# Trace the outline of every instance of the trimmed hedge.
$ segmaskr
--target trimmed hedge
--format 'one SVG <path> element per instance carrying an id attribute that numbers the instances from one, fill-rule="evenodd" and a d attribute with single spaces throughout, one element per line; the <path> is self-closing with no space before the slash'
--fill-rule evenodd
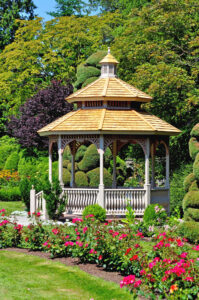
<path id="1" fill-rule="evenodd" d="M 195 180 L 195 175 L 192 173 L 190 173 L 184 180 L 183 184 L 184 188 L 185 191 L 188 192 L 190 187 Z"/>
<path id="2" fill-rule="evenodd" d="M 4 187 L 0 189 L 0 201 L 20 201 L 21 199 L 21 195 L 19 187 Z"/>
<path id="3" fill-rule="evenodd" d="M 189 189 L 189 191 L 198 191 L 199 190 L 197 181 L 195 180 L 191 185 Z"/>
<path id="4" fill-rule="evenodd" d="M 199 181 L 199 152 L 196 156 L 193 166 L 193 172 L 197 180 Z"/>
<path id="5" fill-rule="evenodd" d="M 88 148 L 84 145 L 81 145 L 78 149 L 75 156 L 75 160 L 76 162 L 80 162 L 82 160 L 85 153 L 87 149 Z"/>
<path id="6" fill-rule="evenodd" d="M 199 123 L 195 125 L 191 131 L 190 135 L 193 137 L 199 137 Z"/>
<path id="7" fill-rule="evenodd" d="M 95 168 L 99 165 L 99 154 L 97 150 L 95 145 L 93 144 L 91 144 L 87 149 L 82 160 L 78 163 L 78 166 L 81 171 L 85 171 L 86 172 Z"/>
<path id="8" fill-rule="evenodd" d="M 83 172 L 81 171 L 79 171 L 75 173 L 75 183 L 77 187 L 88 187 L 88 179 L 87 175 Z"/>
<path id="9" fill-rule="evenodd" d="M 69 171 L 70 172 L 71 172 L 72 164 L 73 163 L 69 162 L 67 168 Z M 78 171 L 78 163 L 75 162 L 75 171 Z"/>
<path id="10" fill-rule="evenodd" d="M 64 160 L 63 161 L 63 166 L 64 168 L 68 168 L 68 164 L 70 163 L 70 160 L 66 159 Z"/>
<path id="11" fill-rule="evenodd" d="M 195 137 L 191 137 L 191 139 L 189 141 L 189 153 L 192 159 L 194 160 L 196 156 L 199 151 L 199 143 Z"/>
<path id="12" fill-rule="evenodd" d="M 64 185 L 69 186 L 70 185 L 71 175 L 69 171 L 68 170 L 68 169 L 63 168 L 63 181 Z"/>
<path id="13" fill-rule="evenodd" d="M 183 200 L 183 210 L 186 211 L 186 209 L 190 207 L 193 208 L 199 208 L 199 191 L 189 191 L 185 196 Z"/>
<path id="14" fill-rule="evenodd" d="M 186 212 L 185 210 L 184 219 L 187 221 L 192 221 L 199 222 L 199 209 L 197 208 L 187 208 Z"/>
<path id="15" fill-rule="evenodd" d="M 183 237 L 187 238 L 190 242 L 194 242 L 195 243 L 199 242 L 199 223 L 190 221 L 188 221 L 180 224 L 178 228 L 178 234 L 182 236 Z"/>
<path id="16" fill-rule="evenodd" d="M 85 64 L 93 66 L 97 66 L 101 67 L 100 66 L 99 62 L 107 55 L 107 52 L 102 50 L 100 50 L 90 56 L 88 58 L 85 63 Z"/>
<path id="17" fill-rule="evenodd" d="M 12 153 L 11 153 L 7 159 L 4 167 L 5 170 L 16 170 L 18 169 L 19 155 L 17 151 L 16 151 Z"/>
<path id="18" fill-rule="evenodd" d="M 71 154 L 69 146 L 67 145 L 64 150 L 63 155 L 63 160 L 69 160 L 70 162 L 71 158 Z"/>
<path id="19" fill-rule="evenodd" d="M 98 187 L 99 183 L 100 175 L 100 168 L 96 168 L 96 169 L 89 171 L 87 174 L 89 181 L 89 186 L 92 187 Z M 112 185 L 112 176 L 104 167 L 104 183 L 105 187 L 111 187 Z"/>

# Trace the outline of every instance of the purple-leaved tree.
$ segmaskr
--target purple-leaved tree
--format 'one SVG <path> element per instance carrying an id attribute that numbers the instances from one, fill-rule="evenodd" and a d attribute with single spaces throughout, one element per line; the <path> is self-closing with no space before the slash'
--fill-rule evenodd
<path id="1" fill-rule="evenodd" d="M 9 134 L 14 137 L 18 139 L 22 147 L 27 148 L 37 147 L 39 150 L 46 149 L 48 144 L 47 139 L 40 137 L 37 133 L 37 131 L 51 122 L 67 113 L 73 109 L 73 106 L 64 99 L 73 92 L 73 86 L 69 83 L 66 85 L 62 85 L 61 81 L 54 80 L 49 87 L 40 91 L 34 96 L 28 100 L 25 104 L 21 106 L 20 111 L 19 117 L 12 116 L 7 126 Z"/>

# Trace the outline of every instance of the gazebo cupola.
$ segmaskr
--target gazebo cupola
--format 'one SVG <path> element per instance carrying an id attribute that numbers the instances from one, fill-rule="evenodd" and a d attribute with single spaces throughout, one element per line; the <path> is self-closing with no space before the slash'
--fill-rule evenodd
<path id="1" fill-rule="evenodd" d="M 110 48 L 108 48 L 108 54 L 98 63 L 101 64 L 101 78 L 114 77 L 116 77 L 116 67 L 118 63 L 118 61 L 112 56 L 110 52 Z"/>
<path id="2" fill-rule="evenodd" d="M 52 144 L 57 143 L 58 147 L 59 161 L 58 165 L 59 179 L 68 200 L 66 211 L 72 213 L 81 213 L 85 206 L 91 204 L 98 203 L 107 210 L 108 214 L 125 214 L 126 210 L 126 199 L 130 200 L 131 205 L 137 215 L 142 215 L 147 205 L 151 203 L 160 203 L 169 211 L 169 136 L 178 135 L 181 131 L 163 120 L 145 111 L 140 109 L 140 104 L 150 102 L 152 97 L 133 86 L 120 79 L 116 75 L 116 68 L 118 61 L 111 55 L 109 47 L 108 54 L 100 61 L 101 67 L 101 75 L 98 79 L 70 95 L 65 99 L 70 103 L 77 103 L 77 109 L 72 111 L 44 127 L 38 131 L 41 136 L 49 136 L 49 180 L 52 181 Z M 128 143 L 139 144 L 143 150 L 145 162 L 145 175 L 144 186 L 135 188 L 131 187 L 127 189 L 117 186 L 117 173 L 116 158 L 121 148 Z M 99 187 L 86 187 L 76 188 L 75 177 L 75 155 L 77 150 L 86 140 L 96 145 L 99 155 Z M 165 163 L 166 167 L 164 188 L 157 188 L 155 180 L 155 154 L 156 148 L 159 143 L 165 146 L 166 152 Z M 104 187 L 104 152 L 108 146 L 111 149 L 113 158 L 112 187 Z M 71 178 L 70 187 L 64 187 L 63 176 L 63 152 L 67 144 L 70 148 L 71 152 Z M 149 168 L 151 162 L 151 173 L 150 175 Z"/>

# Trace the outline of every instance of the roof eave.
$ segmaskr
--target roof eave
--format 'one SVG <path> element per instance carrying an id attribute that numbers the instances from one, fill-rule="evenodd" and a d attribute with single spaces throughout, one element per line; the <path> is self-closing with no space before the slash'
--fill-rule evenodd
<path id="1" fill-rule="evenodd" d="M 118 101 L 118 100 L 121 101 L 143 102 L 146 103 L 150 102 L 152 99 L 152 97 L 148 98 L 136 97 L 121 97 L 115 96 L 111 97 L 105 96 L 94 96 L 92 97 L 75 97 L 67 99 L 66 99 L 68 103 L 80 102 L 85 101 Z"/>

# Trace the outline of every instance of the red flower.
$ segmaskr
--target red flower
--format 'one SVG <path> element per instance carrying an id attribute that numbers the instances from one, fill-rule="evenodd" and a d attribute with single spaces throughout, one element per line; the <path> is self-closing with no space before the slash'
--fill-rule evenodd
<path id="1" fill-rule="evenodd" d="M 128 254 L 132 249 L 133 248 L 128 248 L 125 253 L 125 255 L 129 255 Z"/>
<path id="2" fill-rule="evenodd" d="M 138 260 L 138 255 L 133 255 L 133 256 L 131 259 L 130 257 L 130 261 L 137 260 Z"/>
<path id="3" fill-rule="evenodd" d="M 99 255 L 98 260 L 102 260 L 102 255 Z"/>

